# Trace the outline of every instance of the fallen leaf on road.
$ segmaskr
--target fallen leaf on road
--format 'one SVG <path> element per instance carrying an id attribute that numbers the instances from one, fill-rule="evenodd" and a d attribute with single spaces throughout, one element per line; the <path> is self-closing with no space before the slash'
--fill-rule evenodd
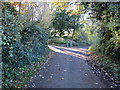
<path id="1" fill-rule="evenodd" d="M 97 85 L 98 85 L 98 83 L 94 83 Z"/>
<path id="2" fill-rule="evenodd" d="M 38 75 L 41 77 L 43 75 Z"/>
<path id="3" fill-rule="evenodd" d="M 35 77 L 37 77 L 36 74 Z"/>
<path id="4" fill-rule="evenodd" d="M 44 79 L 44 77 L 41 78 Z"/>
<path id="5" fill-rule="evenodd" d="M 33 77 L 30 78 L 33 79 Z"/>
<path id="6" fill-rule="evenodd" d="M 61 78 L 62 81 L 64 78 Z"/>
<path id="7" fill-rule="evenodd" d="M 63 70 L 66 72 L 68 70 Z"/>

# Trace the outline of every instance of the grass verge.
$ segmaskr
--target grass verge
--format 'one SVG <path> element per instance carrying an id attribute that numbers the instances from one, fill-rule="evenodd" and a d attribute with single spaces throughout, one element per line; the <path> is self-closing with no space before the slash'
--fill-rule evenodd
<path id="1" fill-rule="evenodd" d="M 56 44 L 66 44 L 68 42 L 64 40 L 57 40 L 53 42 Z"/>

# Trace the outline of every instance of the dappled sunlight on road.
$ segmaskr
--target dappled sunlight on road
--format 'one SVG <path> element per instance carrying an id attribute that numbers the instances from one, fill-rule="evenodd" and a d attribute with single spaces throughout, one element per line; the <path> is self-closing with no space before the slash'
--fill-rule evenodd
<path id="1" fill-rule="evenodd" d="M 82 58 L 86 59 L 87 58 L 86 55 L 87 49 L 83 48 L 77 48 L 79 47 L 74 48 L 76 47 L 70 47 L 72 48 L 68 47 L 57 46 L 53 46 L 49 45 L 49 48 L 54 51 L 60 53 L 73 56 L 79 58 L 84 59 Z"/>
<path id="2" fill-rule="evenodd" d="M 67 47 L 57 46 L 53 46 L 55 47 L 65 49 L 76 51 L 85 53 L 87 50 L 88 49 L 82 48 L 71 47 Z"/>
<path id="3" fill-rule="evenodd" d="M 58 49 L 53 46 L 49 46 L 51 45 L 47 46 L 52 50 L 56 52 L 63 53 L 65 53 L 63 51 Z"/>

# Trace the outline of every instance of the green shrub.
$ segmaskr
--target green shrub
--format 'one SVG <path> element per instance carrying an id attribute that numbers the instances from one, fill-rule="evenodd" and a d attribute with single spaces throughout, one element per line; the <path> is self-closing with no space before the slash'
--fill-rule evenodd
<path id="1" fill-rule="evenodd" d="M 90 51 L 97 52 L 98 50 L 98 45 L 96 44 L 91 45 L 88 49 Z"/>
<path id="2" fill-rule="evenodd" d="M 66 44 L 68 42 L 63 40 L 64 41 L 60 40 L 62 41 L 58 40 L 55 40 L 57 41 L 54 41 L 54 43 L 59 44 Z"/>

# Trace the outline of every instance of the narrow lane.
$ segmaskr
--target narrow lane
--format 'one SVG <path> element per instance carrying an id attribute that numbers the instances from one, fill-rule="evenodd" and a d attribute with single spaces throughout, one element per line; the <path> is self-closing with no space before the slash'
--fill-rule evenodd
<path id="1" fill-rule="evenodd" d="M 52 50 L 56 52 L 54 57 L 49 60 L 40 70 L 30 81 L 29 83 L 28 81 L 28 86 L 26 87 L 35 88 L 105 88 L 106 86 L 94 73 L 91 69 L 91 68 L 87 63 L 85 60 L 86 59 L 86 55 L 85 52 L 87 51 L 87 47 L 74 47 L 70 48 L 58 46 L 49 46 Z"/>

